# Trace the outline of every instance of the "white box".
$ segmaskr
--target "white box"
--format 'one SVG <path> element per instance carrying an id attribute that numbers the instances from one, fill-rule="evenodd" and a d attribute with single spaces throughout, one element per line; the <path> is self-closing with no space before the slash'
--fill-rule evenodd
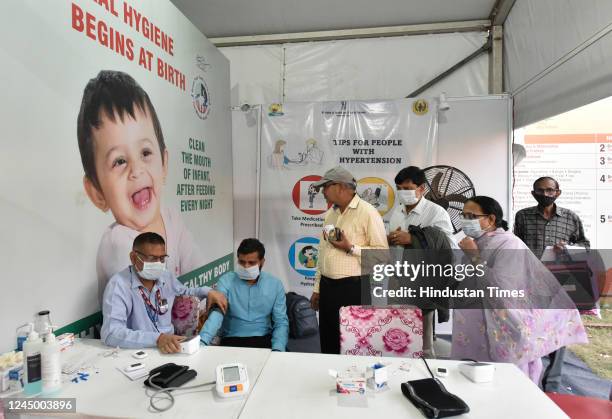
<path id="1" fill-rule="evenodd" d="M 363 374 L 359 373 L 355 371 L 350 370 L 345 372 L 338 375 L 336 379 L 336 389 L 337 393 L 346 394 L 351 394 L 355 393 L 363 395 L 366 393 L 366 380 Z"/>

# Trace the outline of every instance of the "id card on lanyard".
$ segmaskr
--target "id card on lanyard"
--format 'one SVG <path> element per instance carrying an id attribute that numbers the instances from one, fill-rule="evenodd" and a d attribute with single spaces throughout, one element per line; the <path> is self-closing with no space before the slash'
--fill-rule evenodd
<path id="1" fill-rule="evenodd" d="M 159 288 L 156 291 L 156 304 L 154 307 L 149 297 L 146 295 L 144 286 L 139 286 L 139 290 L 145 304 L 146 311 L 148 316 L 152 322 L 156 330 L 159 332 L 157 325 L 159 318 L 159 314 L 163 315 L 167 312 L 168 308 L 168 304 L 166 299 L 162 299 L 161 292 Z"/>

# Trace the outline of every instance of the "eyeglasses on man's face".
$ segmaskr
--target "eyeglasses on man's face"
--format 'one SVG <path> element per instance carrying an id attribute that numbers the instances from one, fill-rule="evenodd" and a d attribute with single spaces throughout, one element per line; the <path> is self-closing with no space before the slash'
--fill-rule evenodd
<path id="1" fill-rule="evenodd" d="M 148 255 L 144 253 L 137 250 L 133 250 L 140 256 L 141 261 L 144 262 L 160 262 L 164 263 L 169 256 L 165 254 L 163 255 L 158 256 L 152 255 Z"/>

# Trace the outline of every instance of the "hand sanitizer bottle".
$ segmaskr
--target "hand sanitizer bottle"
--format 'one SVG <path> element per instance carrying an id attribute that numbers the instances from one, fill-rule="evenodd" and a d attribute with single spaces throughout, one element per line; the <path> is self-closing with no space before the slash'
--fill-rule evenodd
<path id="1" fill-rule="evenodd" d="M 61 371 L 60 350 L 60 346 L 51 328 L 50 328 L 45 338 L 45 341 L 42 345 L 41 355 L 42 361 L 42 395 L 51 395 L 61 391 Z"/>
<path id="2" fill-rule="evenodd" d="M 30 332 L 27 340 L 23 343 L 24 355 L 24 395 L 35 395 L 42 392 L 41 359 L 42 340 L 34 329 L 34 324 L 30 322 Z"/>

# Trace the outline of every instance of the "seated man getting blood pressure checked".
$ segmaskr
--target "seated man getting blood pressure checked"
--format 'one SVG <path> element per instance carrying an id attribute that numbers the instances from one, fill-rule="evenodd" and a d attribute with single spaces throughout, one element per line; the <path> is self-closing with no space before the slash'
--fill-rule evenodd
<path id="1" fill-rule="evenodd" d="M 220 345 L 225 346 L 270 348 L 274 351 L 285 351 L 288 339 L 288 321 L 286 305 L 285 289 L 281 281 L 270 273 L 261 271 L 265 261 L 265 248 L 259 240 L 250 238 L 242 241 L 237 250 L 237 258 L 238 262 L 235 271 L 224 274 L 217 283 L 217 289 L 228 297 L 229 307 L 224 316 L 218 309 L 212 309 L 200 333 L 201 342 L 208 346 L 218 333 L 221 337 Z"/>
<path id="2" fill-rule="evenodd" d="M 174 328 L 171 322 L 171 312 L 175 297 L 181 295 L 196 296 L 201 299 L 207 298 L 207 306 L 216 305 L 224 312 L 227 308 L 227 300 L 223 294 L 208 287 L 189 288 L 179 282 L 173 273 L 166 270 L 166 247 L 164 239 L 156 233 L 147 232 L 139 235 L 135 238 L 130 256 L 131 265 L 112 276 L 105 289 L 103 300 L 103 324 L 101 332 L 101 339 L 107 345 L 128 348 L 158 347 L 162 353 L 175 353 L 180 351 L 180 343 L 185 337 L 174 335 Z"/>

